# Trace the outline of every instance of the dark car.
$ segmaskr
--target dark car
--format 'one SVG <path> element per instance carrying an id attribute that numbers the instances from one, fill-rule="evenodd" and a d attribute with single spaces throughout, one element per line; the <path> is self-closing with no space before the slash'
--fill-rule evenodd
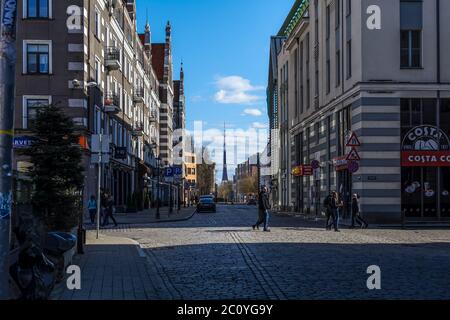
<path id="1" fill-rule="evenodd" d="M 256 199 L 252 198 L 247 201 L 247 205 L 256 205 L 257 204 Z"/>
<path id="2" fill-rule="evenodd" d="M 216 212 L 216 205 L 212 198 L 200 198 L 199 202 L 197 205 L 197 212 Z"/>

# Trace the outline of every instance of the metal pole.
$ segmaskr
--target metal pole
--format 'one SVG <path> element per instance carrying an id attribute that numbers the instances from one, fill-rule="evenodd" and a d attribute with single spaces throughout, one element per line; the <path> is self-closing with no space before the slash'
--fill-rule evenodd
<path id="1" fill-rule="evenodd" d="M 260 185 L 260 181 L 261 183 L 260 178 L 260 154 L 258 151 L 257 156 L 257 184 L 258 188 L 257 193 L 259 193 L 259 190 L 261 186 Z"/>
<path id="2" fill-rule="evenodd" d="M 173 186 L 171 182 L 169 185 L 169 213 L 172 213 L 173 211 Z"/>
<path id="3" fill-rule="evenodd" d="M 159 159 L 155 160 L 157 161 L 157 202 L 156 215 L 156 219 L 160 219 L 160 161 Z"/>
<path id="4" fill-rule="evenodd" d="M 11 241 L 11 215 L 12 193 L 12 147 L 14 110 L 15 76 L 16 51 L 15 47 L 16 33 L 17 0 L 0 0 L 1 4 L 0 11 L 1 15 L 0 34 L 0 167 L 0 274 L 0 300 L 4 300 L 9 299 L 9 256 Z"/>
<path id="5" fill-rule="evenodd" d="M 102 134 L 100 134 L 99 137 L 100 151 L 99 155 L 98 168 L 98 175 L 97 196 L 97 234 L 96 238 L 99 239 L 100 222 L 101 206 L 101 193 L 102 163 L 102 150 L 103 152 Z"/>

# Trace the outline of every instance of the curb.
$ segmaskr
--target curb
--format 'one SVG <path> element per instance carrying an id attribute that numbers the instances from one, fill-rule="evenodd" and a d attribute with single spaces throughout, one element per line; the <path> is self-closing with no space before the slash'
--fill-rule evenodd
<path id="1" fill-rule="evenodd" d="M 183 221 L 187 221 L 191 219 L 197 213 L 197 209 L 196 209 L 188 216 L 183 218 L 175 219 L 169 219 L 153 221 L 151 222 L 139 223 L 139 225 L 155 224 L 162 223 L 179 222 Z M 133 225 L 137 223 L 135 223 L 119 223 L 119 225 Z"/>

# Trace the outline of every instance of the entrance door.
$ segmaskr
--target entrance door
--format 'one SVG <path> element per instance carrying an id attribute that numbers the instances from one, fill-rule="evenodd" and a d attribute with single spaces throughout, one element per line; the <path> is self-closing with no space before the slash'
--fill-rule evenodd
<path id="1" fill-rule="evenodd" d="M 344 203 L 344 207 L 342 212 L 341 213 L 344 219 L 350 217 L 351 213 L 350 211 L 351 209 L 351 204 L 352 182 L 352 177 L 351 173 L 347 170 L 343 170 L 338 172 L 338 188 L 337 192 L 339 193 L 340 200 Z"/>

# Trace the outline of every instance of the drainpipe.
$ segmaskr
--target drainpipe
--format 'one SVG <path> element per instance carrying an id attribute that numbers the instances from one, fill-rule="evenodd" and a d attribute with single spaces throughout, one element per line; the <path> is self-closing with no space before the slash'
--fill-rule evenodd
<path id="1" fill-rule="evenodd" d="M 437 108 L 436 121 L 438 129 L 440 129 L 440 121 L 441 99 L 441 94 L 439 86 L 441 82 L 441 55 L 440 50 L 441 50 L 440 27 L 440 0 L 436 0 L 436 42 L 437 40 L 436 49 L 437 53 L 436 54 L 436 65 L 437 83 L 438 87 L 437 92 Z M 437 173 L 438 171 L 437 178 L 437 189 L 439 192 L 437 195 L 437 207 L 438 219 L 441 220 L 441 197 L 440 199 L 441 191 L 441 184 L 442 168 L 438 168 Z"/>

